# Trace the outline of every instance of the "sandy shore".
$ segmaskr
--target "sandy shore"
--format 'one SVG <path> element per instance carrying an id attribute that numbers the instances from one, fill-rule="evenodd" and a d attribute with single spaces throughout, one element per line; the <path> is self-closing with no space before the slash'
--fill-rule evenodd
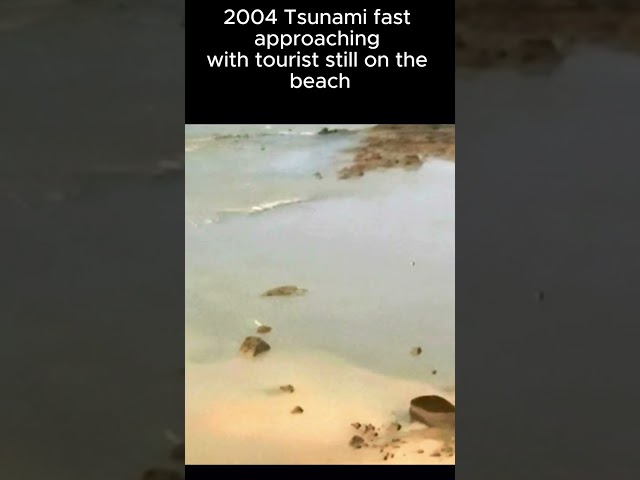
<path id="1" fill-rule="evenodd" d="M 189 407 L 186 414 L 186 464 L 455 464 L 455 454 L 450 450 L 454 445 L 453 432 L 429 428 L 419 423 L 410 423 L 408 416 L 409 400 L 418 395 L 437 394 L 455 403 L 455 395 L 437 390 L 429 384 L 384 376 L 348 364 L 341 359 L 318 352 L 283 353 L 271 350 L 262 357 L 250 359 L 240 357 L 217 363 L 188 366 L 186 378 L 186 402 Z M 351 426 L 355 422 L 375 425 L 377 434 L 365 435 Z M 349 446 L 350 439 L 358 433 L 367 440 L 368 447 L 356 449 Z M 278 386 L 292 384 L 296 390 L 292 393 L 282 392 Z M 298 405 L 304 413 L 292 414 L 291 410 Z M 399 431 L 390 425 L 397 421 L 402 427 Z"/>
<path id="2" fill-rule="evenodd" d="M 362 143 L 354 152 L 353 162 L 339 171 L 338 175 L 340 179 L 345 179 L 363 176 L 368 171 L 392 168 L 418 168 L 431 157 L 437 157 L 441 159 L 455 160 L 455 125 L 439 125 L 411 124 L 409 125 L 378 125 L 369 129 Z"/>

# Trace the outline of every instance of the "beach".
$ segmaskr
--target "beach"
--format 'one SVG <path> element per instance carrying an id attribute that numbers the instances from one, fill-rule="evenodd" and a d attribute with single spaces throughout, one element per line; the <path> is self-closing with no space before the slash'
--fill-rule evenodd
<path id="1" fill-rule="evenodd" d="M 455 164 L 413 144 L 425 162 L 420 168 L 376 168 L 357 178 L 342 178 L 340 171 L 353 163 L 360 151 L 377 148 L 373 139 L 387 129 L 369 126 L 271 126 L 187 126 L 186 157 L 186 378 L 186 464 L 252 464 L 311 463 L 332 464 L 455 463 L 453 430 L 430 429 L 409 419 L 410 399 L 423 395 L 439 395 L 455 404 L 455 211 Z M 256 322 L 273 328 L 262 336 L 272 349 L 256 358 L 243 358 L 238 351 L 244 338 L 256 335 Z M 353 435 L 364 435 L 351 424 L 374 425 L 377 437 L 366 440 L 367 448 L 350 447 Z M 280 285 L 295 285 L 305 290 L 303 295 L 263 297 L 263 292 Z M 424 351 L 417 357 L 410 353 L 418 344 Z M 293 385 L 294 393 L 280 391 L 282 385 Z M 304 412 L 291 414 L 296 406 Z M 402 430 L 393 431 L 395 421 Z"/>

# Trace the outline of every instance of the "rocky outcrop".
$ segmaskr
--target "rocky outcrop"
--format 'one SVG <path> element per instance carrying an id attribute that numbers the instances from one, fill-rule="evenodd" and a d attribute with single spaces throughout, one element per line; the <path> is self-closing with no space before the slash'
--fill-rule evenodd
<path id="1" fill-rule="evenodd" d="M 417 397 L 411 400 L 409 413 L 412 420 L 421 422 L 430 427 L 451 428 L 455 427 L 455 406 L 445 399 L 436 395 L 425 396 Z"/>
<path id="2" fill-rule="evenodd" d="M 363 176 L 368 171 L 393 168 L 415 169 L 420 167 L 428 157 L 435 157 L 451 160 L 455 160 L 455 125 L 422 125 L 378 125 L 368 130 L 367 134 L 361 146 L 356 149 L 352 163 L 339 171 L 337 176 L 341 179 L 346 179 Z"/>
<path id="3" fill-rule="evenodd" d="M 245 338 L 240 348 L 240 352 L 245 356 L 254 357 L 262 353 L 267 352 L 271 348 L 269 344 L 260 338 L 254 336 L 250 336 Z"/>

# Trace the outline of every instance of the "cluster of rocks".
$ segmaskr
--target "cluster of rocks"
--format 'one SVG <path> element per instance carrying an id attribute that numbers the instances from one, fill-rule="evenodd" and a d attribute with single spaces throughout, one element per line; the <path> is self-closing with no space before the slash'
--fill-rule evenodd
<path id="1" fill-rule="evenodd" d="M 419 168 L 428 157 L 436 157 L 453 160 L 455 156 L 455 125 L 378 125 L 368 130 L 368 136 L 364 140 L 362 146 L 357 149 L 352 163 L 339 171 L 338 175 L 339 179 L 346 179 L 363 176 L 367 171 L 382 169 L 396 168 L 415 169 Z"/>
<path id="2" fill-rule="evenodd" d="M 384 426 L 378 427 L 370 423 L 366 424 L 359 422 L 355 422 L 350 425 L 359 433 L 352 436 L 349 442 L 349 446 L 355 449 L 372 448 L 378 449 L 384 461 L 394 458 L 397 453 L 402 453 L 401 448 L 408 443 L 406 439 L 412 434 L 407 432 L 403 439 L 402 426 L 399 422 L 395 421 Z M 445 432 L 449 429 L 455 427 L 455 406 L 445 399 L 436 395 L 430 395 L 413 398 L 410 403 L 409 412 L 412 421 L 417 421 L 431 428 L 438 428 Z M 432 453 L 432 456 L 454 456 L 454 442 L 452 436 L 452 441 L 444 445 L 438 450 Z M 415 453 L 422 454 L 425 450 L 419 449 Z"/>
<path id="3" fill-rule="evenodd" d="M 245 338 L 240 347 L 240 353 L 245 356 L 252 358 L 270 351 L 271 347 L 265 340 L 257 336 L 249 336 Z M 270 297 L 275 296 L 282 296 L 303 295 L 308 290 L 291 285 L 286 285 L 273 288 L 263 293 L 262 296 Z M 257 333 L 262 335 L 270 333 L 273 327 L 261 324 L 256 321 L 257 327 Z M 286 393 L 295 393 L 294 385 L 288 384 L 279 386 L 279 390 Z M 290 412 L 292 414 L 302 414 L 305 410 L 299 405 L 293 408 Z"/>

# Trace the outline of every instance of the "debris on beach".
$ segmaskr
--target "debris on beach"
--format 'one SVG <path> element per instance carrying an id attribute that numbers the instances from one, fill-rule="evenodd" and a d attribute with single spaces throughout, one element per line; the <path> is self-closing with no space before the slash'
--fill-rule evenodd
<path id="1" fill-rule="evenodd" d="M 183 477 L 178 471 L 164 468 L 152 468 L 144 471 L 142 475 L 140 480 L 183 480 Z"/>
<path id="2" fill-rule="evenodd" d="M 425 396 L 417 397 L 411 400 L 410 405 L 409 413 L 412 420 L 421 422 L 430 427 L 451 427 L 455 426 L 455 406 L 444 398 L 436 395 Z"/>
<path id="3" fill-rule="evenodd" d="M 292 409 L 290 413 L 293 414 L 300 414 L 304 412 L 304 411 L 301 406 L 296 406 L 296 407 Z"/>
<path id="4" fill-rule="evenodd" d="M 357 435 L 356 435 L 351 438 L 351 439 L 349 443 L 350 446 L 357 449 L 362 447 L 364 443 L 364 439 L 361 437 Z"/>
<path id="5" fill-rule="evenodd" d="M 433 369 L 435 370 L 432 370 L 432 375 L 436 375 L 437 374 L 437 370 Z"/>
<path id="6" fill-rule="evenodd" d="M 411 349 L 411 355 L 416 356 L 420 355 L 422 352 L 422 348 L 418 346 Z"/>
<path id="7" fill-rule="evenodd" d="M 352 426 L 356 429 L 360 429 L 360 428 L 362 425 L 358 422 L 353 422 L 355 423 L 351 423 L 351 427 Z"/>
<path id="8" fill-rule="evenodd" d="M 390 454 L 388 453 L 386 453 L 383 459 L 384 460 L 386 461 L 389 457 Z"/>
<path id="9" fill-rule="evenodd" d="M 262 296 L 268 296 L 266 297 L 277 296 L 288 296 L 301 295 L 305 294 L 309 290 L 292 285 L 283 285 L 285 286 L 280 286 L 269 290 L 262 294 Z"/>
<path id="10" fill-rule="evenodd" d="M 441 453 L 437 451 L 435 453 L 434 451 L 431 455 L 431 457 L 440 457 L 441 455 Z"/>
<path id="11" fill-rule="evenodd" d="M 397 422 L 393 422 L 389 425 L 388 429 L 394 431 L 398 431 L 403 427 Z M 392 441 L 397 441 L 397 439 L 395 439 Z"/>
<path id="12" fill-rule="evenodd" d="M 240 352 L 244 355 L 254 357 L 271 349 L 269 344 L 260 338 L 254 336 L 250 336 L 245 338 L 240 348 Z"/>
<path id="13" fill-rule="evenodd" d="M 323 177 L 321 173 L 319 172 L 315 172 L 314 176 L 318 179 L 322 179 Z"/>
<path id="14" fill-rule="evenodd" d="M 285 392 L 292 393 L 294 392 L 294 388 L 293 386 L 289 384 L 290 385 L 284 385 L 279 387 L 281 391 Z"/>
<path id="15" fill-rule="evenodd" d="M 418 450 L 417 451 L 418 454 L 423 454 L 424 452 L 424 450 L 420 449 Z"/>

